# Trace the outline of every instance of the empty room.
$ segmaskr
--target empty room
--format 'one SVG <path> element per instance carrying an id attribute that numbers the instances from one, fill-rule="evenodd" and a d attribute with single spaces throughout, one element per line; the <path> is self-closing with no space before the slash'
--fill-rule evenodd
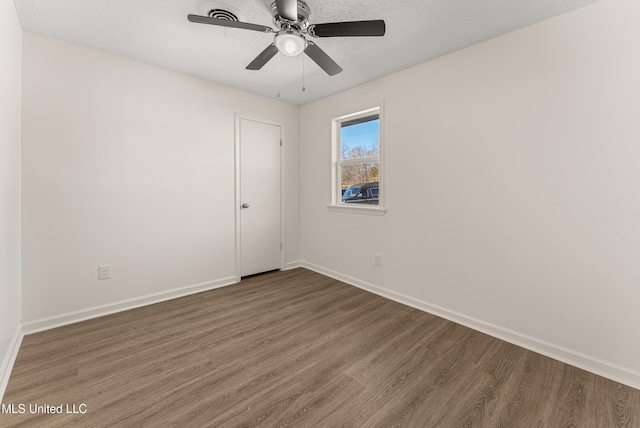
<path id="1" fill-rule="evenodd" d="M 640 3 L 636 0 L 410 0 L 403 2 L 363 1 L 275 0 L 5 0 L 0 11 L 0 427 L 246 427 L 640 427 Z"/>

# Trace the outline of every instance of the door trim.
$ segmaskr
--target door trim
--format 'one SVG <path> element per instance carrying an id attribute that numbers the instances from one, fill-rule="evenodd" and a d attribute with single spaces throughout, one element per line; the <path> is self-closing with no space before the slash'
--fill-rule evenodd
<path id="1" fill-rule="evenodd" d="M 240 121 L 243 119 L 280 127 L 280 138 L 282 143 L 280 149 L 280 240 L 281 244 L 280 257 L 280 269 L 284 271 L 286 262 L 286 236 L 285 221 L 286 215 L 285 210 L 286 204 L 284 188 L 285 178 L 285 151 L 286 143 L 284 135 L 285 126 L 282 123 L 274 121 L 243 114 L 235 113 L 235 136 L 234 140 L 235 162 L 235 196 L 234 200 L 235 204 L 234 208 L 235 218 L 235 270 L 236 282 L 241 282 L 241 241 L 240 192 L 241 188 L 240 183 L 241 178 L 240 157 Z"/>

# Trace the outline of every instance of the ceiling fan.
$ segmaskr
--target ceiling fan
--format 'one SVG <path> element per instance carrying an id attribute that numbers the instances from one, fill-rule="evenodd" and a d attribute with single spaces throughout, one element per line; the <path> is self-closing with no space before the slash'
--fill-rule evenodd
<path id="1" fill-rule="evenodd" d="M 330 76 L 340 73 L 343 69 L 317 45 L 306 37 L 320 38 L 329 37 L 380 36 L 385 34 L 385 20 L 352 21 L 314 24 L 309 24 L 310 8 L 303 0 L 276 0 L 271 7 L 271 12 L 276 29 L 267 26 L 207 16 L 188 14 L 189 22 L 237 28 L 267 33 L 275 33 L 274 42 L 258 55 L 245 69 L 252 70 L 259 70 L 272 58 L 279 52 L 288 56 L 297 56 L 304 52 L 311 59 Z"/>

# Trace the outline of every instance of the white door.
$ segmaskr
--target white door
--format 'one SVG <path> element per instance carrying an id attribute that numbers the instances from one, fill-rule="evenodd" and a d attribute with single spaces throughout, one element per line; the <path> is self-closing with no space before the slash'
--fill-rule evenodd
<path id="1" fill-rule="evenodd" d="M 239 125 L 240 163 L 240 276 L 245 276 L 281 268 L 281 160 L 281 130 L 279 126 L 242 118 Z"/>

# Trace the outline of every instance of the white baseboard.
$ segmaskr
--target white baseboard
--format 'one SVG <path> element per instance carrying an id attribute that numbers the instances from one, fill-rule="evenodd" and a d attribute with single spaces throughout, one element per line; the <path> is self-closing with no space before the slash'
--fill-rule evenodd
<path id="1" fill-rule="evenodd" d="M 13 336 L 8 349 L 4 357 L 1 362 L 0 369 L 0 403 L 3 402 L 4 394 L 6 390 L 13 367 L 16 360 L 21 343 L 24 336 L 22 326 L 19 324 Z"/>
<path id="2" fill-rule="evenodd" d="M 165 301 L 201 292 L 218 288 L 230 285 L 237 283 L 236 276 L 213 281 L 197 284 L 180 288 L 116 302 L 109 304 L 94 307 L 49 317 L 36 320 L 24 323 L 22 330 L 24 334 L 30 334 L 90 319 L 140 307 Z"/>
<path id="3" fill-rule="evenodd" d="M 287 262 L 285 266 L 284 270 L 289 270 L 297 268 L 302 267 L 303 263 L 301 260 L 294 260 L 296 261 Z"/>
<path id="4" fill-rule="evenodd" d="M 301 262 L 303 267 L 389 299 L 397 302 L 446 319 L 521 347 L 604 377 L 640 390 L 640 372 L 555 344 L 480 320 L 409 296 L 386 289 L 308 262 Z"/>

